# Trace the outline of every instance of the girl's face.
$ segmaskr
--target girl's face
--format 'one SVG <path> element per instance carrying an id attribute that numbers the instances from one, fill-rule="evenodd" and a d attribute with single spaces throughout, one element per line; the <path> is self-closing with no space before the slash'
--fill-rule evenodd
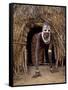
<path id="1" fill-rule="evenodd" d="M 48 25 L 44 25 L 43 28 L 42 33 L 43 31 L 43 37 L 46 41 L 49 37 L 51 32 L 50 26 Z"/>

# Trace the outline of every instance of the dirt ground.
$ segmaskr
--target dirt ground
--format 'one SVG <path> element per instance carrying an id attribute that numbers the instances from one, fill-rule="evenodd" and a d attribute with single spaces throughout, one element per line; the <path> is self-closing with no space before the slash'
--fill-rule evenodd
<path id="1" fill-rule="evenodd" d="M 60 71 L 56 72 L 53 72 L 55 73 L 50 72 L 50 69 L 48 65 L 43 65 L 45 66 L 39 66 L 39 69 L 41 73 L 41 76 L 36 78 L 31 77 L 34 75 L 35 71 L 35 67 L 34 66 L 30 66 L 27 74 L 25 72 L 25 76 L 23 73 L 20 73 L 16 78 L 15 76 L 14 82 L 14 86 L 19 85 L 27 85 L 40 84 L 45 84 L 58 83 L 64 83 L 65 81 L 65 67 L 59 67 L 58 70 Z"/>

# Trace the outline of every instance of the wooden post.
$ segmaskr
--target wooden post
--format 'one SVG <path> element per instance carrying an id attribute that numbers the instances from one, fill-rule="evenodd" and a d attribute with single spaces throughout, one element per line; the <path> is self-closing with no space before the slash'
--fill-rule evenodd
<path id="1" fill-rule="evenodd" d="M 24 61 L 25 69 L 24 67 L 26 73 L 27 71 L 27 53 L 26 46 L 24 47 L 24 51 L 25 63 Z"/>

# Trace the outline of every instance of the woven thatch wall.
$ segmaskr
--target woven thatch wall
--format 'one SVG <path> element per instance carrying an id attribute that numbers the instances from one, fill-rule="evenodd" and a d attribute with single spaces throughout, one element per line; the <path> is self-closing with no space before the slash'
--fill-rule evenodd
<path id="1" fill-rule="evenodd" d="M 45 21 L 49 22 L 52 27 L 52 31 L 53 31 L 55 37 L 54 38 L 55 42 L 54 42 L 56 47 L 58 46 L 60 47 L 58 47 L 60 51 L 59 53 L 61 53 L 60 55 L 60 59 L 64 54 L 65 48 L 64 44 L 65 46 L 65 8 L 63 7 L 58 7 L 44 6 L 40 6 L 24 5 L 18 5 L 14 4 L 13 7 L 14 12 L 13 13 L 13 44 L 14 52 L 13 50 L 14 54 L 14 72 L 18 72 L 22 71 L 20 69 L 27 66 L 25 65 L 27 64 L 24 64 L 26 58 L 26 60 L 27 61 L 26 57 L 27 58 L 26 56 L 25 58 L 25 54 L 27 54 L 27 51 L 25 51 L 26 49 L 26 44 L 28 32 L 29 32 L 31 27 L 34 27 L 34 25 L 38 25 L 42 26 Z M 60 52 L 62 51 L 63 53 Z M 61 40 L 61 44 L 60 42 Z M 58 52 L 58 49 L 57 50 Z"/>

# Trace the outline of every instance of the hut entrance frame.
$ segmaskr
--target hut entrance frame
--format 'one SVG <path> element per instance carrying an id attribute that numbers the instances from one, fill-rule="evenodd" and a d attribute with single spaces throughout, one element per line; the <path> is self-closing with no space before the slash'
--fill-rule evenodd
<path id="1" fill-rule="evenodd" d="M 32 22 L 27 23 L 24 28 L 24 33 L 23 33 L 23 36 L 25 36 L 24 42 L 26 43 L 24 45 L 25 48 L 24 48 L 24 69 L 27 72 L 28 64 L 30 63 L 30 64 L 32 64 L 32 55 L 31 54 L 32 53 L 31 50 L 32 48 L 31 48 L 31 42 L 33 41 L 31 40 L 34 34 L 41 32 L 42 31 L 42 26 L 44 22 L 42 22 L 40 23 L 40 22 L 35 23 L 34 22 L 32 23 Z M 45 63 L 45 57 L 43 61 Z M 32 34 L 32 36 L 29 35 Z M 36 29 L 38 28 L 39 30 Z M 46 57 L 47 59 L 48 57 Z M 48 61 L 46 61 L 48 63 Z M 33 32 L 33 31 L 35 31 Z M 33 30 L 34 29 L 34 30 Z M 32 32 L 32 33 L 31 33 Z M 31 39 L 30 38 L 31 38 Z M 30 45 L 29 44 L 30 44 Z M 28 46 L 29 45 L 29 46 Z M 28 48 L 27 47 L 28 47 Z M 47 54 L 47 53 L 46 54 Z M 45 56 L 45 55 L 44 56 Z M 30 60 L 29 59 L 30 59 Z"/>

